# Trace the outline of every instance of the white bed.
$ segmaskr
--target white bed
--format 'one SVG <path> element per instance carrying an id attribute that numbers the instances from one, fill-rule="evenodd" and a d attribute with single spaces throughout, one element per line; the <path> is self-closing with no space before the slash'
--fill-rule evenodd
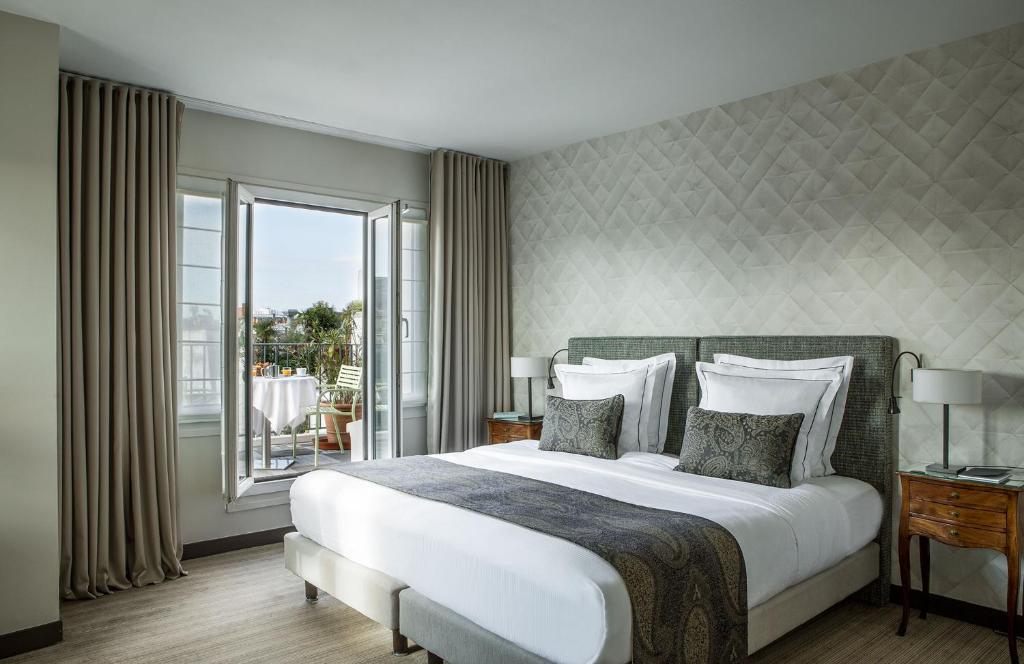
<path id="1" fill-rule="evenodd" d="M 521 648 L 557 662 L 624 662 L 630 660 L 630 606 L 624 583 L 612 567 L 596 555 L 574 544 L 470 511 L 419 498 L 332 471 L 322 470 L 299 477 L 291 489 L 292 518 L 300 535 L 360 565 L 382 572 Z M 727 528 L 737 540 L 746 559 L 749 607 L 756 608 L 788 588 L 833 566 L 867 546 L 877 535 L 884 508 L 878 492 L 866 483 L 845 476 L 818 477 L 789 490 L 673 472 L 675 457 L 634 452 L 614 461 L 537 450 L 537 441 L 523 441 L 441 456 L 448 461 L 543 480 L 650 507 L 683 511 L 709 518 Z"/>

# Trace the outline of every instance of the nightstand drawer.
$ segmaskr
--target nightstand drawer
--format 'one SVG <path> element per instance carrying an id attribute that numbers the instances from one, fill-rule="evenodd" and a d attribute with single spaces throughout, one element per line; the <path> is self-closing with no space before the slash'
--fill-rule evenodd
<path id="1" fill-rule="evenodd" d="M 1005 530 L 1007 526 L 1005 512 L 982 510 L 955 505 L 912 499 L 910 503 L 910 513 L 956 525 L 977 526 L 990 529 Z"/>
<path id="2" fill-rule="evenodd" d="M 494 444 L 512 442 L 521 440 L 536 439 L 540 438 L 542 427 L 542 421 L 536 420 L 531 422 L 517 421 L 507 421 L 488 419 L 489 444 Z"/>
<path id="3" fill-rule="evenodd" d="M 956 505 L 960 505 L 987 510 L 1000 510 L 1005 512 L 1008 504 L 1008 499 L 1005 492 L 991 492 L 969 488 L 960 485 L 954 486 L 949 483 L 941 484 L 935 484 L 924 482 L 910 481 L 910 499 Z"/>
<path id="4" fill-rule="evenodd" d="M 527 431 L 524 427 L 519 426 L 500 424 L 493 424 L 490 431 L 491 443 L 498 443 L 511 442 L 526 439 Z"/>
<path id="5" fill-rule="evenodd" d="M 1001 551 L 1005 549 L 1006 543 L 1006 533 L 965 526 L 953 525 L 925 518 L 914 516 L 909 516 L 909 525 L 911 533 L 923 535 L 944 543 L 961 547 L 988 548 Z"/>

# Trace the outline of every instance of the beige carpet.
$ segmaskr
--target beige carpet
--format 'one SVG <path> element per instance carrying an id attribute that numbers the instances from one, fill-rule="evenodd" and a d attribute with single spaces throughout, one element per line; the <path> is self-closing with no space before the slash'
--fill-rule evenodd
<path id="1" fill-rule="evenodd" d="M 303 584 L 283 568 L 281 544 L 187 561 L 188 578 L 117 594 L 97 600 L 64 603 L 65 640 L 59 645 L 6 660 L 11 663 L 171 662 L 189 664 L 223 663 L 384 664 L 423 664 L 426 659 L 422 651 L 402 658 L 390 655 L 391 633 L 327 596 L 314 606 L 303 602 Z M 851 601 L 841 605 L 751 658 L 758 663 L 921 662 L 1008 662 L 1005 639 L 990 630 L 939 617 L 912 621 L 909 636 L 900 639 L 894 635 L 900 612 L 894 605 L 879 609 Z"/>

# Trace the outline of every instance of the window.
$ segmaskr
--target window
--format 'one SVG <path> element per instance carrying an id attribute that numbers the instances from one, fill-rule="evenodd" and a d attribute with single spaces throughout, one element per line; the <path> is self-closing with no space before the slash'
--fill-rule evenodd
<path id="1" fill-rule="evenodd" d="M 428 289 L 428 245 L 426 220 L 414 218 L 424 215 L 423 211 L 407 207 L 402 220 L 402 315 L 403 319 L 402 360 L 402 397 L 405 404 L 425 404 L 427 391 Z"/>
<path id="2" fill-rule="evenodd" d="M 181 189 L 177 192 L 178 228 L 178 297 L 179 417 L 184 420 L 217 420 L 221 414 L 222 352 L 222 271 L 223 183 L 214 183 L 210 192 Z M 216 193 L 218 186 L 222 193 Z"/>

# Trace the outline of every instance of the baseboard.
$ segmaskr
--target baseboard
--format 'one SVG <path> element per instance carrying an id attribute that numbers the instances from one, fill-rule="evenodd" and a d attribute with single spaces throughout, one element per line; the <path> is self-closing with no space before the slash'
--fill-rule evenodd
<path id="1" fill-rule="evenodd" d="M 62 620 L 52 622 L 6 634 L 0 635 L 0 659 L 9 657 L 56 644 L 62 640 L 63 630 Z"/>
<path id="2" fill-rule="evenodd" d="M 959 620 L 972 624 L 1005 632 L 1006 628 L 1006 611 L 979 605 L 934 594 L 929 594 L 929 613 Z M 915 612 L 911 617 L 912 621 L 920 609 L 921 605 L 922 593 L 918 590 L 911 590 L 911 604 Z M 902 591 L 899 585 L 891 585 L 890 599 L 894 603 L 902 605 Z M 1024 619 L 1019 614 L 1016 619 L 1016 630 L 1019 635 L 1024 627 Z"/>
<path id="3" fill-rule="evenodd" d="M 216 539 L 183 544 L 183 560 L 191 559 L 276 543 L 281 543 L 285 534 L 296 530 L 293 526 L 237 535 Z"/>

